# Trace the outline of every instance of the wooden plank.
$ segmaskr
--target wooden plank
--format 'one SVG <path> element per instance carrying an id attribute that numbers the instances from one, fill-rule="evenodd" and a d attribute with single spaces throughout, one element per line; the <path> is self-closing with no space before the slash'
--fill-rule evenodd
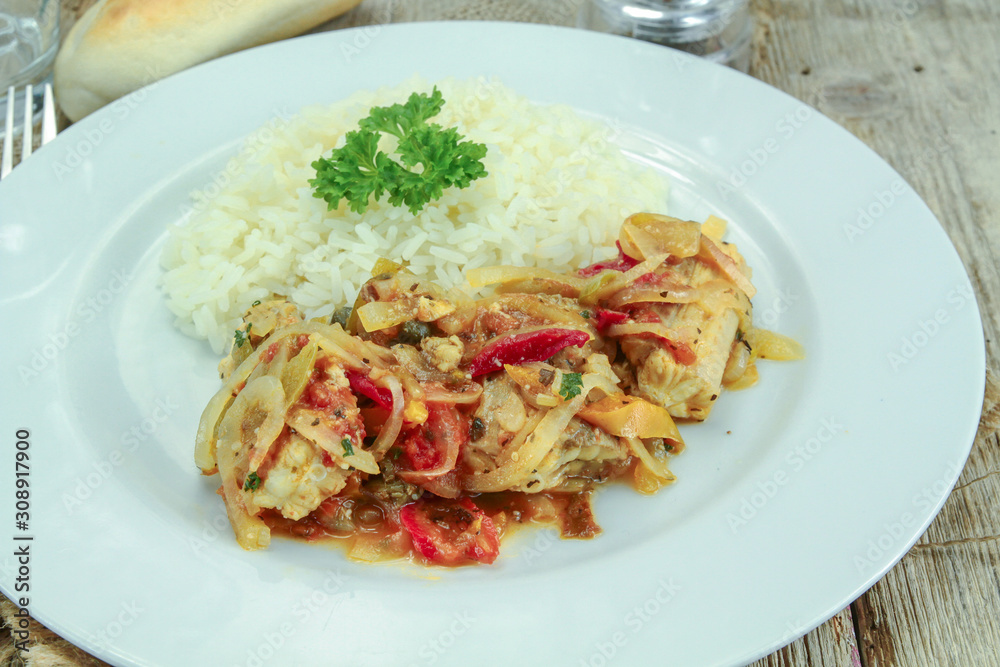
<path id="1" fill-rule="evenodd" d="M 861 667 L 851 608 L 847 607 L 827 622 L 809 633 L 779 650 L 754 663 L 749 667 L 795 667 L 805 665 L 812 667 Z"/>

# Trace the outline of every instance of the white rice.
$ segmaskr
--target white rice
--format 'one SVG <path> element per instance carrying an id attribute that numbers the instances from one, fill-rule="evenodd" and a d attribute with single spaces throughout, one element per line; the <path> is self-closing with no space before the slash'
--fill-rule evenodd
<path id="1" fill-rule="evenodd" d="M 433 121 L 445 127 L 456 126 L 467 139 L 487 144 L 487 175 L 464 189 L 451 188 L 414 218 L 407 209 L 373 201 L 364 214 L 353 213 L 343 201 L 338 210 L 328 212 L 326 202 L 313 197 L 308 181 L 316 175 L 310 164 L 343 143 L 343 138 L 372 107 L 404 102 L 413 91 L 431 92 L 432 84 L 415 78 L 395 88 L 361 92 L 329 107 L 309 107 L 288 120 L 276 119 L 249 137 L 241 150 L 207 187 L 192 194 L 192 212 L 172 232 L 162 257 L 166 298 L 182 332 L 209 341 L 217 354 L 226 349 L 243 313 L 254 301 L 278 295 L 291 299 L 311 317 L 324 316 L 353 299 L 379 256 L 407 263 L 411 271 L 447 286 L 463 285 L 465 269 L 498 265 L 539 265 L 566 272 L 615 255 L 613 244 L 622 218 L 636 211 L 665 212 L 668 185 L 662 174 L 627 160 L 613 142 L 619 129 L 581 116 L 566 106 L 538 106 L 494 80 L 437 81 L 446 103 Z"/>

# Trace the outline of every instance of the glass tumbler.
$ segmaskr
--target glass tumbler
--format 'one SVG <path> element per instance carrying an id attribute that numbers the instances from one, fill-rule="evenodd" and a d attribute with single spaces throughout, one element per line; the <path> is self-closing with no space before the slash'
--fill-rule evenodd
<path id="1" fill-rule="evenodd" d="M 578 16 L 578 27 L 627 36 L 679 49 L 727 65 L 744 72 L 749 69 L 752 26 L 747 0 L 585 0 Z"/>
<path id="2" fill-rule="evenodd" d="M 59 44 L 60 1 L 56 0 L 0 0 L 0 111 L 6 110 L 9 87 L 16 87 L 15 112 L 15 127 L 19 128 L 23 125 L 24 101 L 24 85 L 33 84 L 34 111 L 40 114 L 43 92 L 43 84 L 51 81 L 52 67 Z M 0 123 L 0 133 L 4 132 L 3 123 Z"/>

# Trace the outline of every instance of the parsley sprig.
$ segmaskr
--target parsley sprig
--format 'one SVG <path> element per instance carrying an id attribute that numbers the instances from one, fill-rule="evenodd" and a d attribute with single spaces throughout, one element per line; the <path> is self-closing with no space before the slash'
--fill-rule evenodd
<path id="1" fill-rule="evenodd" d="M 377 200 L 386 192 L 390 205 L 407 207 L 414 216 L 428 203 L 439 198 L 446 187 L 466 188 L 472 181 L 488 174 L 481 161 L 486 153 L 486 145 L 469 141 L 461 141 L 464 137 L 454 128 L 442 128 L 440 124 L 426 122 L 441 111 L 445 101 L 436 86 L 431 94 L 413 93 L 406 103 L 372 108 L 369 116 L 359 122 L 360 129 L 347 133 L 345 146 L 334 150 L 330 158 L 321 158 L 311 163 L 318 176 L 308 182 L 314 189 L 314 196 L 326 200 L 331 210 L 337 207 L 342 199 L 346 199 L 351 210 L 361 214 L 367 208 L 371 195 Z M 398 162 L 377 146 L 383 133 L 397 137 Z"/>

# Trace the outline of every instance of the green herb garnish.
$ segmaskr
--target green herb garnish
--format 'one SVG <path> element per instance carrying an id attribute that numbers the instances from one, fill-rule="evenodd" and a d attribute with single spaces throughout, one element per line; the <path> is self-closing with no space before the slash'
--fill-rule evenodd
<path id="1" fill-rule="evenodd" d="M 584 319 L 588 319 L 592 316 L 589 310 L 585 310 L 580 312 L 580 314 Z"/>
<path id="2" fill-rule="evenodd" d="M 395 206 L 407 206 L 414 216 L 428 203 L 439 198 L 444 188 L 454 186 L 465 188 L 474 180 L 488 174 L 481 161 L 486 153 L 486 145 L 469 141 L 461 141 L 464 137 L 454 128 L 442 128 L 439 124 L 426 122 L 441 111 L 445 101 L 436 86 L 431 95 L 413 92 L 406 103 L 372 108 L 369 116 L 359 122 L 360 129 L 347 133 L 345 146 L 334 150 L 330 158 L 321 158 L 311 163 L 318 176 L 308 181 L 314 190 L 314 196 L 326 200 L 331 210 L 337 207 L 341 199 L 346 199 L 352 212 L 362 213 L 367 207 L 371 196 L 377 200 L 387 191 L 389 203 Z M 398 140 L 396 148 L 400 161 L 395 160 L 377 146 L 383 132 L 393 136 Z"/>
<path id="3" fill-rule="evenodd" d="M 246 476 L 243 488 L 244 491 L 252 491 L 256 490 L 259 486 L 261 482 L 260 478 L 256 472 L 251 472 Z"/>
<path id="4" fill-rule="evenodd" d="M 563 373 L 558 392 L 566 401 L 580 394 L 583 386 L 582 373 Z"/>
<path id="5" fill-rule="evenodd" d="M 346 456 L 353 456 L 354 452 L 351 440 L 349 438 L 345 438 L 340 442 L 343 448 Z"/>
<path id="6" fill-rule="evenodd" d="M 248 341 L 251 327 L 252 327 L 252 323 L 248 323 L 245 331 L 241 330 L 236 330 L 234 338 L 235 345 L 238 347 L 242 347 L 243 344 Z"/>

